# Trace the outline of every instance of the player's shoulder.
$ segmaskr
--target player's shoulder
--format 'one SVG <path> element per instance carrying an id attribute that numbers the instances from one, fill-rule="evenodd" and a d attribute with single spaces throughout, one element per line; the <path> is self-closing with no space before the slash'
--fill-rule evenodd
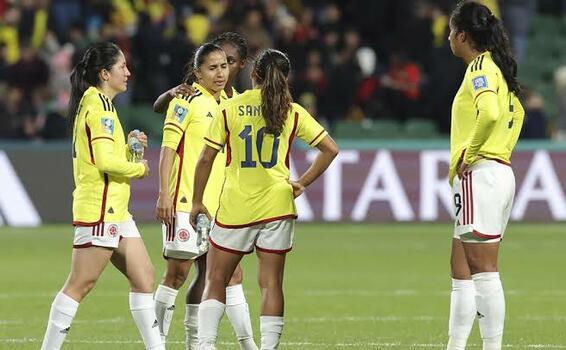
<path id="1" fill-rule="evenodd" d="M 85 92 L 83 96 L 83 100 L 82 104 L 90 110 L 108 112 L 112 114 L 116 114 L 116 110 L 110 98 L 105 95 L 93 87 L 89 87 Z"/>
<path id="2" fill-rule="evenodd" d="M 469 64 L 467 70 L 465 74 L 475 76 L 483 74 L 497 73 L 500 71 L 499 68 L 493 60 L 490 52 L 484 52 L 477 57 Z"/>

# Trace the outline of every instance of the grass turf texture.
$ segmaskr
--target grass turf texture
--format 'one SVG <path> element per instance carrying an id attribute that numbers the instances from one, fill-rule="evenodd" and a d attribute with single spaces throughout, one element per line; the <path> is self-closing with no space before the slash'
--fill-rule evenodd
<path id="1" fill-rule="evenodd" d="M 280 349 L 443 349 L 446 340 L 450 283 L 449 270 L 450 224 L 298 224 L 295 237 L 295 249 L 288 255 L 285 278 L 286 310 L 284 332 Z M 500 268 L 506 293 L 507 309 L 505 349 L 566 349 L 566 281 L 563 277 L 564 255 L 566 248 L 566 224 L 531 224 L 511 223 L 500 254 Z M 39 349 L 53 296 L 59 290 L 68 274 L 72 240 L 72 228 L 67 225 L 49 225 L 33 229 L 0 228 L 0 349 Z M 139 336 L 129 313 L 127 281 L 109 265 L 96 287 L 80 307 L 63 349 L 143 349 Z M 259 341 L 259 292 L 256 280 L 256 257 L 252 255 L 244 257 L 244 286 L 250 307 L 256 340 Z M 164 262 L 161 258 L 161 234 L 157 225 L 139 225 L 159 276 L 163 272 Z M 187 283 L 177 298 L 177 307 L 170 333 L 168 349 L 183 349 L 184 294 Z M 225 316 L 219 336 L 219 349 L 237 349 L 236 340 Z M 467 349 L 482 349 L 476 321 Z"/>

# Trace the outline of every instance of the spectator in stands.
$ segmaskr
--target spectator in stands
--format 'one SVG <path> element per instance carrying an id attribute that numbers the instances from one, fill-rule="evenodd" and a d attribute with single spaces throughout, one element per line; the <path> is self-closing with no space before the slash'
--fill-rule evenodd
<path id="1" fill-rule="evenodd" d="M 508 30 L 513 51 L 518 63 L 520 63 L 525 54 L 528 38 L 528 34 L 530 27 L 530 20 L 535 10 L 536 5 L 536 1 L 530 0 L 506 0 L 502 2 L 502 10 L 503 20 Z"/>
<path id="2" fill-rule="evenodd" d="M 20 139 L 31 138 L 35 135 L 34 128 L 35 113 L 30 104 L 25 101 L 22 90 L 14 87 L 9 87 L 7 92 L 0 106 L 0 139 Z"/>
<path id="3" fill-rule="evenodd" d="M 544 109 L 544 99 L 540 94 L 527 88 L 524 88 L 525 100 L 525 116 L 524 123 L 521 134 L 521 139 L 547 139 L 547 118 Z"/>
<path id="4" fill-rule="evenodd" d="M 553 134 L 553 138 L 560 141 L 566 141 L 566 66 L 561 66 L 555 71 L 554 76 L 554 81 L 556 89 L 557 94 L 558 108 L 558 112 L 555 123 L 555 130 Z"/>

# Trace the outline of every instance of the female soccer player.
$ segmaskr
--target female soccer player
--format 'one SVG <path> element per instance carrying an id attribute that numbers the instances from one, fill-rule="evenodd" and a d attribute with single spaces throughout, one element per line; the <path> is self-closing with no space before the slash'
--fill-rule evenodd
<path id="1" fill-rule="evenodd" d="M 202 350 L 215 349 L 218 325 L 224 312 L 226 297 L 225 290 L 234 270 L 245 253 L 250 253 L 256 248 L 259 261 L 259 283 L 262 294 L 261 319 L 261 349 L 277 349 L 283 326 L 283 275 L 286 253 L 291 250 L 296 212 L 294 200 L 309 185 L 324 172 L 338 153 L 337 146 L 328 134 L 304 108 L 292 102 L 287 81 L 290 68 L 290 63 L 286 55 L 277 50 L 269 49 L 261 54 L 255 62 L 252 74 L 253 89 L 224 102 L 219 108 L 205 139 L 205 146 L 196 168 L 191 219 L 192 226 L 196 225 L 196 218 L 199 213 L 210 214 L 203 200 L 203 194 L 217 155 L 222 148 L 226 149 L 226 178 L 220 198 L 220 204 L 210 236 L 211 247 L 208 254 L 206 284 L 199 312 L 199 343 Z M 289 181 L 289 152 L 295 135 L 321 151 L 310 168 L 295 182 Z"/>
<path id="2" fill-rule="evenodd" d="M 220 102 L 222 92 L 229 77 L 227 60 L 224 51 L 217 45 L 208 42 L 196 51 L 189 75 L 185 78 L 185 82 L 191 82 L 193 73 L 198 82 L 191 85 L 195 91 L 194 95 L 175 97 L 170 103 L 164 127 L 162 150 L 160 164 L 160 194 L 157 205 L 157 217 L 168 225 L 164 235 L 164 255 L 167 259 L 167 271 L 155 294 L 157 316 L 162 336 L 166 337 L 170 325 L 178 290 L 186 279 L 195 254 L 190 254 L 191 244 L 190 237 L 196 235 L 188 220 L 191 207 L 193 176 L 197 159 L 204 145 L 204 136 L 212 120 L 212 115 Z M 242 349 L 258 349 L 253 340 L 253 333 L 247 303 L 241 288 L 241 275 L 237 285 L 229 287 L 228 291 L 231 301 L 231 308 L 227 310 Z M 198 347 L 197 326 L 198 309 L 204 286 L 204 280 L 191 284 L 187 299 L 187 307 L 185 321 L 187 348 L 194 349 Z M 219 159 L 215 162 L 213 173 L 204 199 L 211 208 L 218 207 L 219 196 L 224 179 L 225 159 Z M 198 258 L 202 263 L 198 269 L 205 271 L 204 259 Z"/>
<path id="3" fill-rule="evenodd" d="M 69 107 L 69 122 L 73 129 L 72 153 L 75 184 L 73 195 L 73 221 L 75 233 L 70 274 L 63 288 L 57 295 L 52 304 L 47 328 L 41 349 L 46 350 L 60 349 L 80 303 L 93 287 L 109 261 L 126 276 L 130 285 L 129 303 L 133 318 L 141 334 L 146 349 L 164 349 L 156 323 L 153 296 L 154 270 L 135 223 L 128 211 L 130 192 L 130 179 L 145 177 L 149 171 L 147 161 L 134 163 L 127 160 L 128 152 L 123 130 L 111 100 L 118 94 L 126 91 L 129 73 L 123 53 L 114 43 L 98 43 L 88 49 L 71 74 L 71 95 Z M 143 135 L 139 138 L 147 145 L 147 138 Z"/>
<path id="4" fill-rule="evenodd" d="M 515 191 L 515 180 L 510 164 L 510 157 L 519 136 L 524 116 L 524 111 L 518 98 L 520 91 L 515 60 L 512 56 L 507 35 L 502 24 L 486 7 L 475 2 L 467 1 L 459 4 L 451 15 L 449 42 L 454 55 L 463 59 L 468 66 L 461 86 L 454 99 L 452 110 L 450 179 L 453 189 L 456 218 L 451 260 L 452 282 L 448 350 L 464 349 L 477 312 L 484 350 L 494 350 L 501 349 L 505 309 L 504 294 L 497 266 L 498 249 L 509 218 Z"/>

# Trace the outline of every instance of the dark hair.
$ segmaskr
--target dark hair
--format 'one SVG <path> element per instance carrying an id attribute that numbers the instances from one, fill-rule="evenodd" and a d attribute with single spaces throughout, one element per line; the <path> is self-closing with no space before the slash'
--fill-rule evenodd
<path id="1" fill-rule="evenodd" d="M 490 51 L 494 61 L 501 71 L 509 88 L 517 96 L 521 95 L 521 87 L 517 79 L 517 64 L 512 54 L 507 33 L 501 21 L 493 15 L 489 8 L 474 1 L 462 1 L 457 6 L 452 13 L 450 21 L 456 31 L 460 32 L 463 31 L 471 38 L 475 49 L 479 51 Z"/>
<path id="2" fill-rule="evenodd" d="M 286 79 L 290 70 L 290 62 L 287 56 L 280 51 L 272 49 L 267 49 L 261 53 L 255 62 L 254 69 L 257 83 L 261 85 L 261 109 L 263 117 L 266 122 L 266 132 L 276 135 L 280 133 L 286 120 L 288 112 L 291 107 L 292 99 Z"/>
<path id="3" fill-rule="evenodd" d="M 241 60 L 244 61 L 247 59 L 248 53 L 248 46 L 247 42 L 243 36 L 238 33 L 234 32 L 225 32 L 215 38 L 212 42 L 217 45 L 221 45 L 223 43 L 229 43 L 237 47 L 237 50 Z"/>
<path id="4" fill-rule="evenodd" d="M 81 60 L 74 68 L 70 76 L 71 90 L 68 112 L 67 111 L 69 129 L 72 130 L 81 99 L 85 91 L 91 86 L 98 86 L 100 82 L 99 74 L 103 69 L 110 70 L 117 61 L 118 57 L 121 52 L 120 48 L 115 44 L 111 42 L 102 42 L 91 45 L 84 54 Z"/>
<path id="5" fill-rule="evenodd" d="M 196 49 L 190 61 L 186 63 L 184 70 L 185 74 L 183 79 L 183 83 L 190 84 L 196 81 L 196 77 L 194 73 L 204 62 L 210 53 L 217 51 L 224 51 L 221 47 L 213 43 L 207 42 L 201 46 Z"/>

